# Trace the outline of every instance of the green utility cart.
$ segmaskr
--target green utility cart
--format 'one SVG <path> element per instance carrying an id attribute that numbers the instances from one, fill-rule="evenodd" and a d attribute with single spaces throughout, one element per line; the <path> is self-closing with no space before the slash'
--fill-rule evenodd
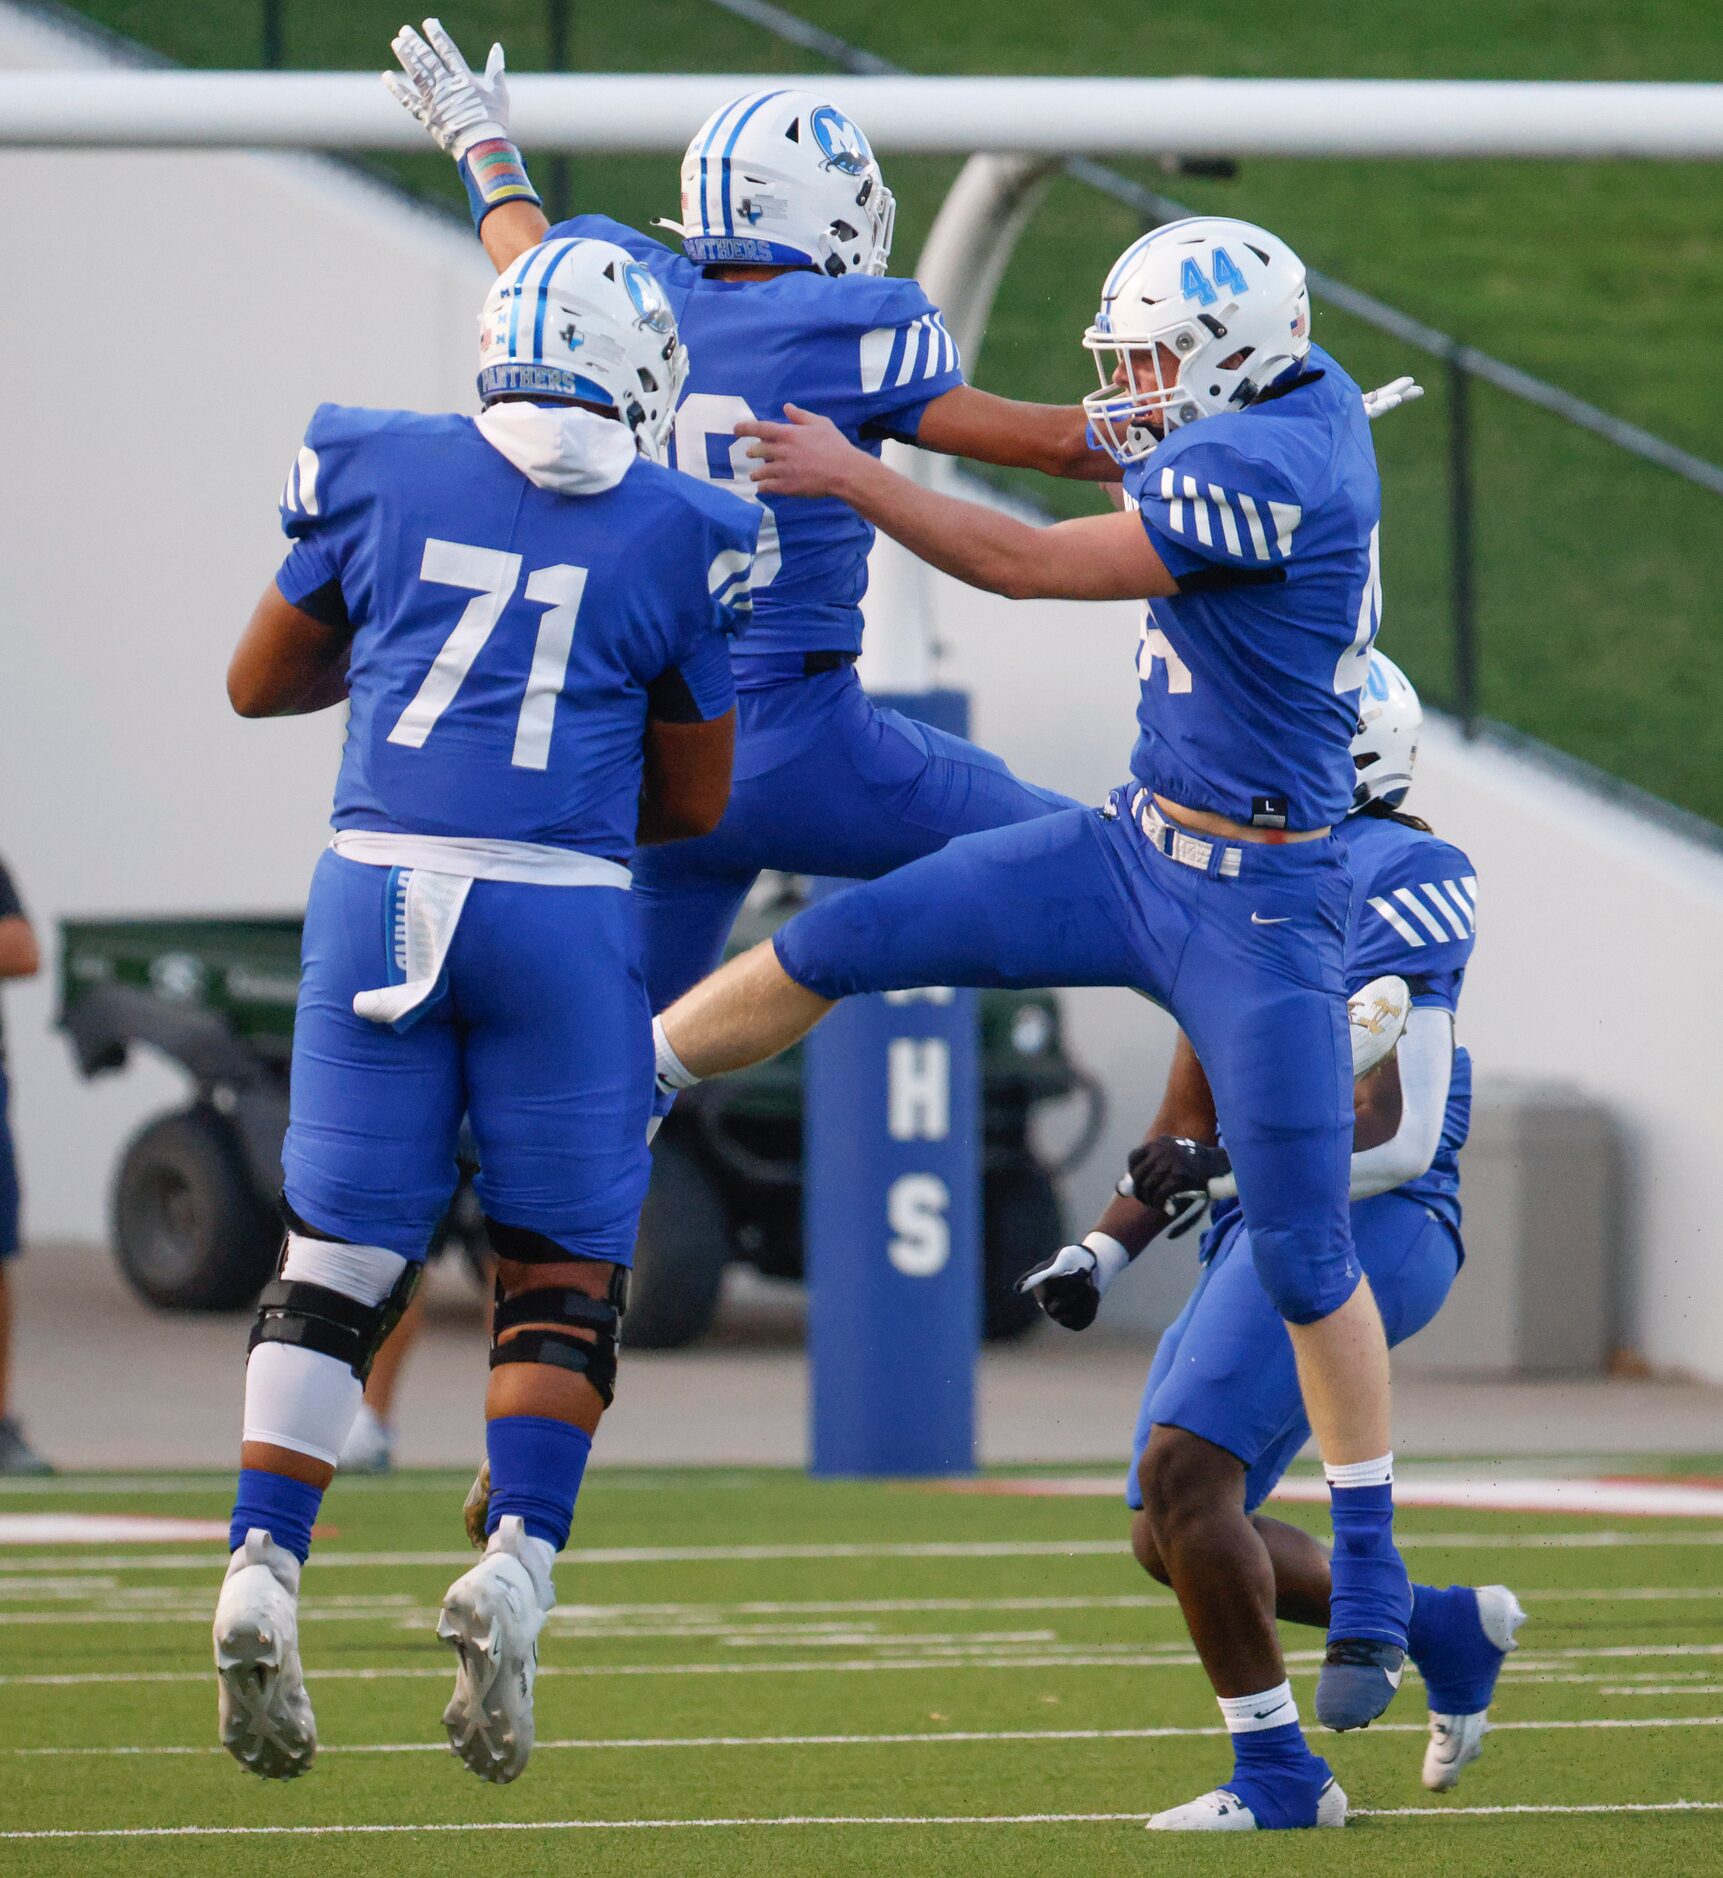
<path id="1" fill-rule="evenodd" d="M 121 1269 L 140 1295 L 164 1309 L 223 1310 L 247 1307 L 269 1275 L 280 1241 L 274 1197 L 279 1186 L 301 929 L 298 914 L 273 917 L 62 921 L 59 1020 L 85 1076 L 118 1072 L 141 1045 L 181 1067 L 193 1088 L 189 1103 L 147 1121 L 125 1148 L 112 1183 L 111 1236 Z M 776 1278 L 802 1275 L 802 1057 L 795 1049 L 748 1072 L 700 1086 L 680 1099 L 655 1142 L 653 1182 L 644 1209 L 626 1335 L 637 1348 L 691 1343 L 710 1326 L 725 1265 L 737 1258 Z M 990 1339 L 1021 1334 L 1037 1313 L 1013 1288 L 1016 1276 L 1059 1244 L 1064 1232 L 1055 1178 L 1091 1144 L 1103 1118 L 1099 1088 L 1065 1053 L 1058 1000 L 1049 991 L 989 992 L 980 999 L 985 1115 L 983 1315 Z M 804 902 L 799 882 L 770 876 L 750 899 L 731 945 L 754 944 Z M 489 1253 L 470 1183 L 477 1156 L 464 1152 L 462 1184 L 440 1237 L 482 1271 Z M 1038 1106 L 1075 1096 L 1074 1144 L 1053 1165 L 1032 1147 L 1028 1125 Z"/>

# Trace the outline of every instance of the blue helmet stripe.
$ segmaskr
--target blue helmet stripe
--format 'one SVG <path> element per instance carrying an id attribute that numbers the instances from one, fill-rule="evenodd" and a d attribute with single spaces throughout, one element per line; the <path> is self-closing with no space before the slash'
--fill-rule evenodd
<path id="1" fill-rule="evenodd" d="M 551 278 L 557 268 L 579 242 L 575 238 L 564 243 L 548 261 L 540 275 L 533 333 L 532 357 L 535 362 L 543 359 L 543 338 L 548 308 L 548 295 Z"/>
<path id="2" fill-rule="evenodd" d="M 731 100 L 716 116 L 701 147 L 700 170 L 700 210 L 702 226 L 710 232 L 716 219 L 711 211 L 709 189 L 709 154 L 730 114 L 739 106 L 746 103 L 746 99 Z"/>
<path id="3" fill-rule="evenodd" d="M 751 118 L 764 104 L 781 95 L 787 87 L 764 93 L 755 97 L 734 123 L 722 154 L 720 165 L 720 192 L 723 208 L 724 234 L 734 235 L 733 213 L 730 180 L 731 176 L 731 159 L 741 132 Z"/>
<path id="4" fill-rule="evenodd" d="M 1105 282 L 1102 297 L 1103 303 L 1115 295 L 1120 276 L 1145 248 L 1163 235 L 1200 218 L 1184 217 L 1174 221 L 1165 223 L 1149 231 L 1132 244 L 1116 261 Z"/>

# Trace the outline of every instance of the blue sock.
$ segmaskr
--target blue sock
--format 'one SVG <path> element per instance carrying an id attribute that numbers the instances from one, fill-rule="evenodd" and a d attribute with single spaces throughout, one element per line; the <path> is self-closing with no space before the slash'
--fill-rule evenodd
<path id="1" fill-rule="evenodd" d="M 1426 1683 L 1429 1709 L 1438 1714 L 1475 1714 L 1489 1706 L 1504 1657 L 1484 1632 L 1479 1616 L 1477 1595 L 1471 1587 L 1453 1586 L 1443 1589 L 1415 1585 L 1408 1649 Z"/>
<path id="2" fill-rule="evenodd" d="M 1333 1537 L 1331 1614 L 1328 1635 L 1334 1638 L 1380 1639 L 1405 1648 L 1410 1608 L 1410 1591 L 1403 1563 L 1393 1543 L 1392 1485 L 1330 1486 Z"/>
<path id="3" fill-rule="evenodd" d="M 257 1469 L 241 1468 L 229 1535 L 230 1551 L 239 1549 L 252 1527 L 267 1530 L 277 1544 L 304 1563 L 310 1550 L 313 1525 L 321 1504 L 324 1490 L 285 1476 Z"/>
<path id="4" fill-rule="evenodd" d="M 567 1544 L 574 1508 L 591 1446 L 591 1436 L 571 1423 L 541 1416 L 509 1416 L 490 1420 L 486 1430 L 486 1444 L 491 1473 L 491 1492 L 486 1531 L 493 1534 L 504 1516 L 520 1516 L 528 1533 L 560 1550 Z"/>
<path id="5" fill-rule="evenodd" d="M 1310 1752 L 1297 1720 L 1276 1727 L 1232 1734 L 1231 1739 L 1235 1757 L 1234 1773 L 1227 1785 L 1252 1812 L 1259 1826 L 1269 1830 L 1313 1827 L 1321 1794 L 1332 1775 L 1327 1763 Z"/>

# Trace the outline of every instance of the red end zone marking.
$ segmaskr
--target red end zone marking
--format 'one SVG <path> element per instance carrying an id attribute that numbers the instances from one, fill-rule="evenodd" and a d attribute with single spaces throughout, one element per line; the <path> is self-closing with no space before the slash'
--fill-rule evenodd
<path id="1" fill-rule="evenodd" d="M 1413 1471 L 1396 1477 L 1393 1495 L 1398 1506 L 1508 1512 L 1629 1517 L 1723 1518 L 1723 1482 L 1659 1477 L 1609 1477 L 1421 1476 Z M 1109 1475 L 989 1478 L 941 1483 L 934 1490 L 975 1494 L 1040 1498 L 1123 1498 L 1124 1467 Z M 1296 1478 L 1282 1481 L 1272 1497 L 1283 1502 L 1327 1504 L 1327 1484 L 1320 1479 Z"/>

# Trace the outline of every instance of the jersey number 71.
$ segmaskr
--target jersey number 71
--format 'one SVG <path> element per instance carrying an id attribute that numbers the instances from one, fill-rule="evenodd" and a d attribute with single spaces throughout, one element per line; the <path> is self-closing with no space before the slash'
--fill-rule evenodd
<path id="1" fill-rule="evenodd" d="M 466 589 L 474 594 L 387 738 L 390 743 L 421 749 L 444 712 L 449 708 L 512 597 L 521 575 L 521 555 L 431 538 L 425 543 L 420 572 L 422 581 Z M 535 568 L 528 576 L 524 597 L 547 608 L 541 619 L 520 708 L 511 758 L 512 766 L 541 771 L 547 769 L 556 705 L 563 687 L 588 570 L 568 563 Z"/>

